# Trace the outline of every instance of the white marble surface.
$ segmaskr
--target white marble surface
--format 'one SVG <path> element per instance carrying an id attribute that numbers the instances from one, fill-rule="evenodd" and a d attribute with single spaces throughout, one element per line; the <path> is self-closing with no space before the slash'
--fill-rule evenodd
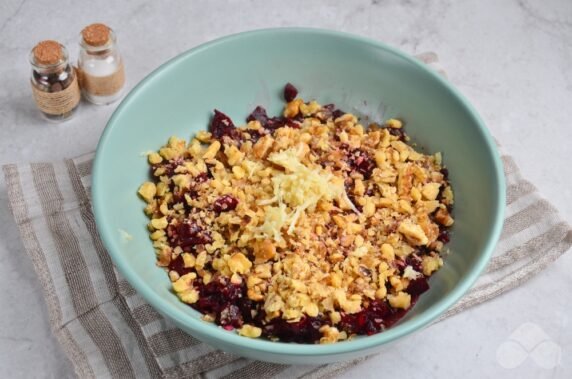
<path id="1" fill-rule="evenodd" d="M 27 58 L 30 48 L 41 39 L 56 39 L 68 46 L 73 57 L 77 57 L 77 36 L 82 27 L 92 22 L 103 21 L 115 27 L 126 62 L 129 88 L 135 84 L 159 64 L 190 47 L 223 35 L 256 28 L 293 25 L 337 29 L 376 38 L 410 53 L 436 51 L 451 80 L 476 106 L 497 138 L 514 157 L 524 173 L 561 211 L 565 219 L 572 221 L 572 172 L 569 155 L 572 136 L 572 0 L 405 1 L 389 0 L 329 1 L 172 1 L 168 7 L 155 2 L 107 1 L 1 0 L 0 8 L 0 165 L 16 161 L 52 160 L 93 150 L 105 123 L 115 106 L 99 107 L 83 104 L 74 120 L 61 125 L 48 125 L 38 117 L 33 105 L 28 80 L 29 70 Z M 410 377 L 521 378 L 572 378 L 572 303 L 570 299 L 572 254 L 569 253 L 523 286 L 490 302 L 386 347 L 382 355 L 342 375 L 348 378 Z M 4 179 L 0 181 L 0 332 L 0 378 L 58 377 L 73 377 L 73 370 L 50 332 L 41 291 L 8 210 Z M 530 357 L 516 368 L 506 369 L 507 361 L 496 357 L 513 331 L 520 327 L 528 338 L 540 335 L 539 328 L 561 348 L 561 362 L 555 367 L 541 367 L 548 361 L 540 356 L 539 364 Z"/>

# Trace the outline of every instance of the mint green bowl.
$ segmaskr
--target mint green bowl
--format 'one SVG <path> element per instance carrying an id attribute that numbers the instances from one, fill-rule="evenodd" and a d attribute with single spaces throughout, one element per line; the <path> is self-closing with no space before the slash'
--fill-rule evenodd
<path id="1" fill-rule="evenodd" d="M 382 345 L 418 330 L 427 325 L 459 300 L 475 281 L 487 263 L 501 231 L 505 200 L 505 183 L 501 162 L 493 141 L 476 111 L 447 81 L 418 61 L 377 41 L 332 31 L 289 28 L 254 31 L 231 36 L 202 45 L 182 54 L 161 66 L 140 83 L 124 100 L 110 119 L 99 143 L 93 171 L 93 203 L 99 232 L 117 268 L 135 289 L 158 311 L 193 336 L 225 351 L 256 359 L 287 364 L 316 364 L 351 359 L 375 352 Z M 214 108 L 220 109 L 240 124 L 256 105 L 264 105 L 272 115 L 282 110 L 281 90 L 286 82 L 295 83 L 304 99 L 317 99 L 321 104 L 334 103 L 342 109 L 379 120 L 397 116 L 404 119 L 411 138 L 427 152 L 442 152 L 455 193 L 455 225 L 449 246 L 451 251 L 443 267 L 430 281 L 431 288 L 399 324 L 379 334 L 330 345 L 305 345 L 246 338 L 201 320 L 200 314 L 181 302 L 170 291 L 170 283 L 166 273 L 155 265 L 155 255 L 146 230 L 147 219 L 143 212 L 144 203 L 135 195 L 139 185 L 148 178 L 149 171 L 144 152 L 159 148 L 172 135 L 187 138 L 207 126 Z M 126 240 L 121 230 L 133 235 L 133 240 Z"/>

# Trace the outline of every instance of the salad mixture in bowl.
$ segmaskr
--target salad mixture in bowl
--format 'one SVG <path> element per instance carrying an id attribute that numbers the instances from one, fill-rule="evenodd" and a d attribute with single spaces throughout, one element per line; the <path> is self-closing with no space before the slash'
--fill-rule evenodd
<path id="1" fill-rule="evenodd" d="M 271 117 L 260 105 L 251 113 L 243 126 L 237 126 L 222 112 L 215 109 L 209 131 L 197 132 L 190 142 L 174 137 L 156 152 L 148 153 L 151 180 L 140 185 L 139 196 L 146 201 L 145 213 L 151 218 L 147 227 L 156 252 L 158 265 L 165 268 L 178 298 L 203 314 L 203 318 L 244 336 L 286 342 L 311 343 L 331 343 L 383 331 L 399 321 L 429 287 L 427 279 L 442 266 L 444 246 L 449 240 L 449 229 L 452 225 L 453 192 L 440 153 L 428 154 L 420 152 L 410 143 L 402 120 L 390 119 L 382 123 L 368 122 L 334 107 L 300 99 L 294 85 L 287 84 L 284 90 L 285 105 L 282 115 Z"/>

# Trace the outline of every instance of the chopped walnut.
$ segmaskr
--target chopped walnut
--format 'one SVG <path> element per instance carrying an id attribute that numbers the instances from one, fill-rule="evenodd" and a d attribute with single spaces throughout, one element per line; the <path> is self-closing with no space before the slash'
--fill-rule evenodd
<path id="1" fill-rule="evenodd" d="M 236 273 L 243 274 L 247 273 L 251 269 L 252 263 L 243 253 L 237 253 L 232 255 L 228 262 L 228 265 L 232 273 Z"/>
<path id="2" fill-rule="evenodd" d="M 447 227 L 451 226 L 454 222 L 453 218 L 449 215 L 449 213 L 446 208 L 441 208 L 436 212 L 435 216 L 435 220 L 442 225 Z"/>
<path id="3" fill-rule="evenodd" d="M 266 136 L 262 137 L 253 147 L 253 153 L 256 158 L 260 159 L 265 158 L 268 154 L 274 142 L 274 139 L 270 136 Z"/>
<path id="4" fill-rule="evenodd" d="M 387 297 L 389 302 L 392 307 L 402 309 L 407 309 L 410 307 L 411 301 L 411 295 L 405 292 L 400 291 L 395 295 L 388 295 Z"/>
<path id="5" fill-rule="evenodd" d="M 138 193 L 143 199 L 149 203 L 152 202 L 154 197 L 156 193 L 156 186 L 154 183 L 150 182 L 146 182 L 140 186 Z"/>
<path id="6" fill-rule="evenodd" d="M 274 258 L 276 254 L 276 248 L 272 240 L 268 239 L 264 240 L 256 243 L 255 242 L 254 247 L 255 263 L 263 263 L 269 260 Z"/>
<path id="7" fill-rule="evenodd" d="M 261 328 L 256 327 L 251 325 L 245 324 L 239 330 L 238 328 L 238 333 L 243 336 L 253 338 L 257 338 L 261 336 L 262 332 Z"/>
<path id="8" fill-rule="evenodd" d="M 418 224 L 415 224 L 410 221 L 404 221 L 398 226 L 398 231 L 404 235 L 409 242 L 415 245 L 425 245 L 428 243 L 428 239 L 423 230 Z"/>

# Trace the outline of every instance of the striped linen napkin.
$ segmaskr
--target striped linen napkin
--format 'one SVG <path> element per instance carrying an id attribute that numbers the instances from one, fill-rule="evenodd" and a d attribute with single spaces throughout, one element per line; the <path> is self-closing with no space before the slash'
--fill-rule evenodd
<path id="1" fill-rule="evenodd" d="M 57 162 L 9 165 L 3 167 L 12 212 L 19 229 L 24 246 L 31 259 L 44 291 L 53 332 L 81 378 L 98 377 L 131 378 L 183 378 L 190 377 L 213 378 L 324 378 L 334 376 L 366 359 L 316 366 L 291 366 L 254 361 L 216 350 L 183 332 L 148 305 L 115 269 L 98 235 L 90 203 L 91 168 L 94 154 L 90 154 Z M 572 245 L 572 230 L 549 202 L 541 198 L 534 186 L 523 178 L 512 158 L 502 155 L 507 180 L 507 201 L 506 218 L 500 242 L 485 272 L 471 290 L 437 322 L 497 296 L 523 283 L 567 251 Z M 433 53 L 426 53 L 418 58 L 435 66 L 438 57 Z"/>

